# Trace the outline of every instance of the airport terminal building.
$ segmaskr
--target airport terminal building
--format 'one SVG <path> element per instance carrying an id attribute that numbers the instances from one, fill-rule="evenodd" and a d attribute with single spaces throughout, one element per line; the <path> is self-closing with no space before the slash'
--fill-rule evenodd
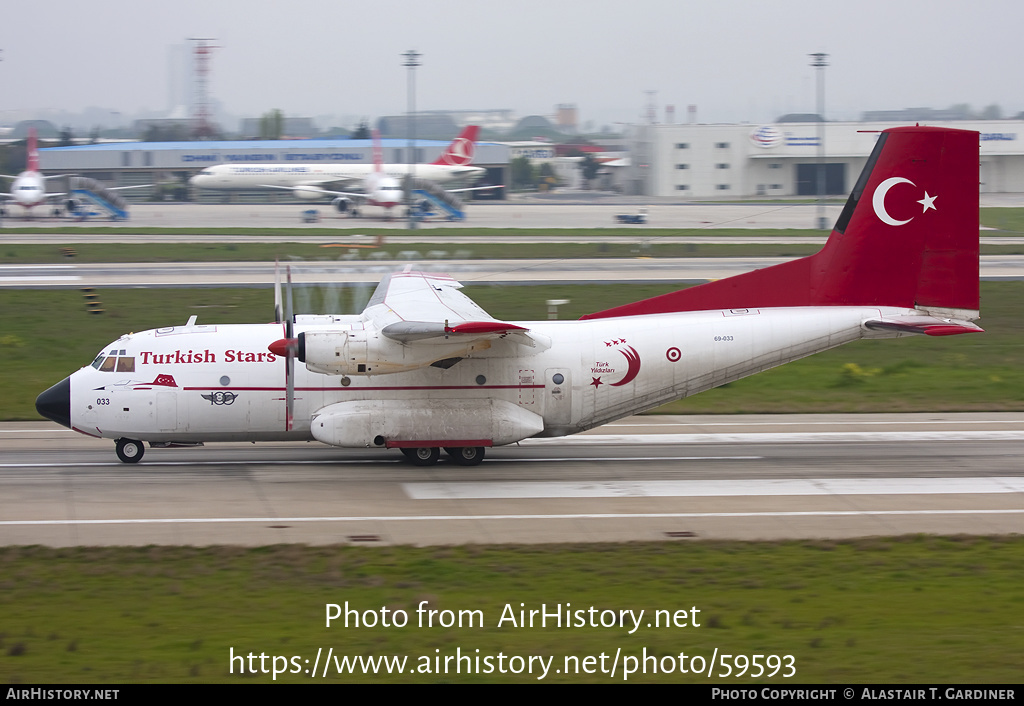
<path id="1" fill-rule="evenodd" d="M 784 198 L 812 197 L 816 194 L 819 132 L 823 135 L 825 193 L 844 197 L 851 190 L 874 145 L 879 131 L 908 122 L 778 122 L 770 124 L 677 124 L 633 125 L 626 143 L 630 159 L 622 161 L 623 177 L 615 180 L 626 193 L 682 201 L 769 197 Z M 301 140 L 172 142 L 122 142 L 40 149 L 41 168 L 47 175 L 70 174 L 90 177 L 113 187 L 162 183 L 175 199 L 252 202 L 291 201 L 291 193 L 262 190 L 232 192 L 188 190 L 188 178 L 205 168 L 219 164 L 371 164 L 373 149 L 370 140 Z M 1024 120 L 957 120 L 926 123 L 980 132 L 981 193 L 1024 193 Z M 479 184 L 509 184 L 509 159 L 523 155 L 535 162 L 550 161 L 555 148 L 549 143 L 477 143 L 474 163 L 489 170 Z M 383 139 L 384 162 L 405 163 L 409 153 L 406 139 Z M 441 155 L 449 142 L 417 140 L 416 162 L 429 163 Z M 150 188 L 121 192 L 132 201 L 152 199 Z M 503 197 L 504 190 L 475 192 L 475 198 Z"/>
<path id="2" fill-rule="evenodd" d="M 289 164 L 299 166 L 317 164 L 368 164 L 373 162 L 373 148 L 370 140 L 338 140 L 313 139 L 299 140 L 164 142 L 122 142 L 40 149 L 40 168 L 46 174 L 72 174 L 98 180 L 109 186 L 129 186 L 170 182 L 186 187 L 189 178 L 205 168 L 220 164 Z M 487 173 L 480 181 L 487 184 L 507 184 L 508 147 L 494 143 L 477 143 L 474 164 L 488 169 Z M 279 193 L 262 191 L 232 193 L 207 191 L 190 195 L 192 199 L 211 201 L 233 200 L 251 202 L 292 199 L 287 192 Z M 415 153 L 417 163 L 431 163 L 443 153 L 450 141 L 416 140 Z M 408 141 L 403 139 L 383 139 L 383 162 L 405 164 L 409 153 Z M 148 188 L 121 192 L 131 200 L 147 200 L 150 196 Z"/>
<path id="3" fill-rule="evenodd" d="M 816 195 L 819 130 L 823 133 L 826 194 L 845 196 L 850 192 L 866 161 L 881 130 L 907 124 L 892 122 L 781 122 L 764 125 L 705 125 L 701 124 L 633 126 L 630 148 L 632 158 L 626 182 L 628 193 L 681 200 L 811 196 Z M 980 132 L 981 193 L 1024 192 L 1024 121 L 1014 120 L 954 121 L 931 124 Z"/>

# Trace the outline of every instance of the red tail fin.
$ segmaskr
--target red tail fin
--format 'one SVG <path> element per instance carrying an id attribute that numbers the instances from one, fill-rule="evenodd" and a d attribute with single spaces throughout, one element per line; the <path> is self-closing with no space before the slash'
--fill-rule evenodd
<path id="1" fill-rule="evenodd" d="M 383 152 L 380 137 L 380 132 L 375 128 L 372 132 L 373 146 L 373 156 L 375 172 L 381 172 L 383 163 Z"/>
<path id="2" fill-rule="evenodd" d="M 39 172 L 39 158 L 37 146 L 37 132 L 35 127 L 29 127 L 26 146 L 27 158 L 26 170 L 32 172 Z"/>
<path id="3" fill-rule="evenodd" d="M 977 312 L 979 308 L 979 132 L 944 128 L 906 127 L 883 131 L 824 248 L 815 255 L 582 317 L 597 318 L 697 310 L 838 305 L 888 306 Z"/>
<path id="4" fill-rule="evenodd" d="M 471 164 L 475 155 L 475 147 L 479 126 L 475 125 L 469 125 L 456 137 L 441 156 L 431 164 L 437 165 L 466 166 Z"/>

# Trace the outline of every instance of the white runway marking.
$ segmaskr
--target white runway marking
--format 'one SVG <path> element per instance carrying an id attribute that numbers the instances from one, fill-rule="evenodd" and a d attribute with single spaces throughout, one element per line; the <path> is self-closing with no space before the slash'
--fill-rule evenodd
<path id="1" fill-rule="evenodd" d="M 662 422 L 656 417 L 649 419 L 642 419 L 628 423 L 612 423 L 601 425 L 600 429 L 647 427 L 655 424 L 665 427 L 713 426 L 722 425 L 740 427 L 759 427 L 794 426 L 803 427 L 819 425 L 837 426 L 836 420 L 814 421 L 775 421 L 743 422 L 726 419 L 710 421 L 692 422 Z M 979 420 L 946 419 L 924 420 L 907 420 L 901 419 L 897 422 L 891 420 L 851 420 L 844 423 L 850 426 L 873 425 L 887 426 L 924 425 L 1003 424 L 1020 424 L 1022 420 L 1016 419 L 994 420 L 977 419 Z"/>
<path id="2" fill-rule="evenodd" d="M 174 461 L 141 462 L 138 467 L 146 468 L 167 467 L 243 466 L 322 465 L 347 465 L 388 462 L 405 463 L 400 457 L 389 455 L 373 459 L 363 458 L 359 459 L 269 460 Z M 745 460 L 761 460 L 763 456 L 653 456 L 637 457 L 620 456 L 616 457 L 516 458 L 488 458 L 486 464 L 511 463 L 554 463 L 577 462 L 623 462 L 670 461 Z M 101 467 L 124 468 L 124 464 L 113 460 L 105 462 L 80 462 L 68 463 L 52 462 L 30 463 L 0 463 L 0 469 L 9 468 L 52 468 L 56 469 Z"/>
<path id="3" fill-rule="evenodd" d="M 550 482 L 419 482 L 402 484 L 407 496 L 416 500 L 471 499 L 661 497 L 697 497 L 871 495 L 1024 493 L 1024 477 L 984 477 L 974 478 L 946 477 L 938 478 L 909 478 L 791 479 L 688 480 L 668 481 Z"/>
<path id="4" fill-rule="evenodd" d="M 510 520 L 540 520 L 563 519 L 570 520 L 593 519 L 666 519 L 808 517 L 895 516 L 930 515 L 991 515 L 1024 514 L 1024 509 L 967 509 L 960 510 L 808 511 L 772 512 L 649 513 L 614 513 L 446 515 L 319 517 L 249 517 L 227 518 L 147 518 L 125 519 L 59 520 L 30 520 L 0 521 L 0 526 L 48 526 L 87 525 L 255 523 L 267 523 L 354 522 L 410 522 Z"/>
<path id="5" fill-rule="evenodd" d="M 526 439 L 518 443 L 523 446 L 550 444 L 570 445 L 575 444 L 611 444 L 628 445 L 645 444 L 752 443 L 896 442 L 991 441 L 1024 441 L 1024 431 L 949 431 L 888 432 L 876 431 L 868 432 L 755 433 L 671 434 L 599 435 L 581 435 L 562 437 Z"/>

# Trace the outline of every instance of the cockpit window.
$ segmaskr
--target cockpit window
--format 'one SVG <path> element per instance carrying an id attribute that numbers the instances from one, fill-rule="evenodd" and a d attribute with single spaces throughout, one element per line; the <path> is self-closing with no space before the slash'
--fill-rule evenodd
<path id="1" fill-rule="evenodd" d="M 99 368 L 100 372 L 112 372 L 115 370 L 115 366 L 117 358 L 113 356 L 105 358 Z"/>
<path id="2" fill-rule="evenodd" d="M 91 366 L 97 369 L 100 368 L 105 356 L 101 354 L 92 362 Z"/>
<path id="3" fill-rule="evenodd" d="M 127 372 L 131 373 L 135 372 L 135 361 L 134 357 L 126 357 L 122 356 L 117 359 L 116 372 Z"/>

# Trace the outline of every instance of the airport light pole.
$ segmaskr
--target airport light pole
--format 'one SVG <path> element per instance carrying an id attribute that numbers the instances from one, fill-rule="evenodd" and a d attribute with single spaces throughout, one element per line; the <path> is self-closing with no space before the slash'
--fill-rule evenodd
<path id="1" fill-rule="evenodd" d="M 827 222 L 825 214 L 825 156 L 824 145 L 825 141 L 824 130 L 824 70 L 828 65 L 829 55 L 824 53 L 815 53 L 809 55 L 812 59 L 811 66 L 817 69 L 817 107 L 818 119 L 817 140 L 816 191 L 818 207 L 817 212 L 818 229 L 827 230 Z"/>
<path id="2" fill-rule="evenodd" d="M 419 59 L 421 54 L 412 49 L 402 54 L 405 58 L 404 66 L 408 69 L 408 148 L 409 152 L 408 163 L 410 167 L 407 179 L 405 192 L 408 216 L 408 229 L 416 229 L 416 224 L 413 209 L 412 187 L 415 177 L 415 121 L 414 117 L 415 107 L 415 68 L 420 65 Z"/>

